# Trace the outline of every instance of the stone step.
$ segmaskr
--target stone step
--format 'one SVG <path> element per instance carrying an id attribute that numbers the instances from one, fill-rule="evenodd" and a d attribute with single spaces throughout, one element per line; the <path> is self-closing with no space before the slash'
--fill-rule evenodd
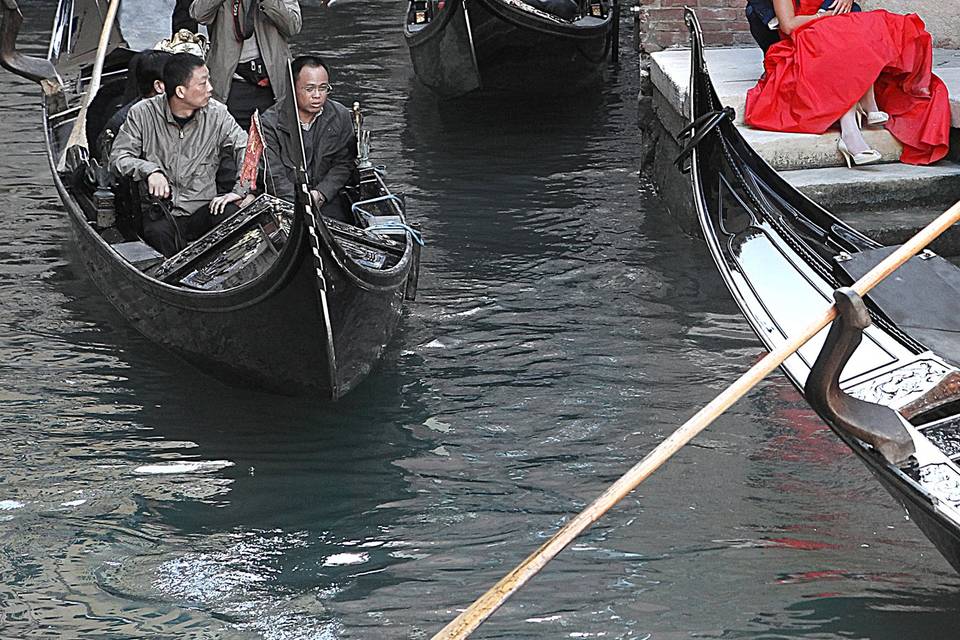
<path id="1" fill-rule="evenodd" d="M 940 208 L 928 206 L 898 207 L 897 208 L 842 212 L 835 215 L 846 223 L 884 245 L 895 245 L 902 244 L 912 237 L 944 211 Z M 960 225 L 954 225 L 933 242 L 930 248 L 935 252 L 946 257 L 960 256 Z"/>
<path id="2" fill-rule="evenodd" d="M 775 169 L 784 171 L 836 167 L 847 168 L 842 156 L 836 145 L 840 130 L 819 134 L 794 134 L 757 130 L 744 125 L 737 125 L 748 143 Z M 898 163 L 902 146 L 886 129 L 863 129 L 864 138 L 868 145 L 882 154 L 881 163 Z M 868 169 L 864 166 L 857 169 L 859 171 Z"/>
<path id="3" fill-rule="evenodd" d="M 900 164 L 866 166 L 853 169 L 837 168 L 806 169 L 781 172 L 781 176 L 812 199 L 834 213 L 885 210 L 898 207 L 933 207 L 943 210 L 960 199 L 960 163 L 944 160 L 933 165 L 919 166 Z"/>

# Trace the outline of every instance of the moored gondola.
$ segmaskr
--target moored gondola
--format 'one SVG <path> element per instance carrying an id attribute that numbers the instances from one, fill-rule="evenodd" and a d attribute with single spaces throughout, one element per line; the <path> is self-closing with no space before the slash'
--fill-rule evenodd
<path id="1" fill-rule="evenodd" d="M 48 59 L 31 58 L 15 52 L 16 37 L 22 18 L 15 1 L 3 3 L 0 56 L 3 66 L 40 84 L 45 135 L 53 178 L 77 240 L 80 257 L 99 290 L 139 332 L 230 384 L 288 394 L 307 394 L 336 400 L 352 389 L 375 367 L 398 324 L 404 299 L 415 295 L 419 266 L 419 238 L 405 222 L 403 200 L 388 189 L 381 172 L 367 161 L 359 163 L 356 179 L 339 194 L 355 218 L 355 226 L 313 215 L 307 202 L 289 203 L 264 195 L 167 260 L 141 240 L 137 207 L 125 196 L 123 183 L 113 183 L 71 136 L 86 111 L 82 100 L 96 82 L 96 45 L 110 18 L 106 3 L 95 0 L 61 0 L 55 16 Z M 144 44 L 156 42 L 165 34 L 151 34 L 149 24 L 167 25 L 169 17 L 134 15 L 113 24 L 107 41 L 98 99 L 119 93 L 132 52 L 127 45 L 127 25 Z"/>
<path id="2" fill-rule="evenodd" d="M 914 258 L 862 299 L 846 288 L 892 251 L 848 226 L 788 184 L 744 140 L 733 123 L 733 111 L 720 104 L 705 65 L 701 30 L 692 10 L 685 14 L 691 34 L 690 124 L 682 135 L 685 145 L 676 163 L 690 174 L 694 202 L 706 242 L 721 275 L 751 327 L 768 349 L 776 349 L 836 299 L 841 317 L 783 363 L 783 371 L 821 417 L 896 498 L 951 565 L 960 572 L 960 378 L 960 310 L 956 301 L 960 283 L 960 269 L 929 251 Z"/>
<path id="3" fill-rule="evenodd" d="M 609 59 L 616 56 L 619 16 L 618 0 L 410 0 L 405 20 L 404 33 L 415 71 L 422 83 L 444 98 L 458 97 L 472 91 L 552 94 L 578 91 L 604 79 Z"/>

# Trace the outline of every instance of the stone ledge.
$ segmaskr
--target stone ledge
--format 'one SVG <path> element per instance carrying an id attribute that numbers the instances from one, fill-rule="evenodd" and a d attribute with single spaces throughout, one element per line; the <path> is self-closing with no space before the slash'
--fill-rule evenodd
<path id="1" fill-rule="evenodd" d="M 752 129 L 742 124 L 746 90 L 754 86 L 762 71 L 762 51 L 756 47 L 706 49 L 705 56 L 718 96 L 723 104 L 734 108 L 737 113 L 737 123 L 745 137 L 773 167 L 783 170 L 795 170 L 822 167 L 838 167 L 843 165 L 843 160 L 836 148 L 837 132 L 828 132 L 821 135 L 769 132 Z M 688 113 L 689 49 L 671 49 L 652 54 L 650 70 L 651 82 L 678 114 Z M 934 70 L 950 89 L 952 123 L 953 127 L 960 127 L 960 51 L 936 49 L 934 53 Z M 886 130 L 881 128 L 864 130 L 868 143 L 882 153 L 884 162 L 894 162 L 899 158 L 900 146 Z"/>
<path id="2" fill-rule="evenodd" d="M 809 197 L 834 212 L 886 209 L 899 206 L 947 206 L 960 199 L 960 163 L 942 161 L 934 165 L 922 166 L 898 164 L 887 166 L 868 166 L 855 169 L 811 169 L 780 172 L 782 177 Z"/>

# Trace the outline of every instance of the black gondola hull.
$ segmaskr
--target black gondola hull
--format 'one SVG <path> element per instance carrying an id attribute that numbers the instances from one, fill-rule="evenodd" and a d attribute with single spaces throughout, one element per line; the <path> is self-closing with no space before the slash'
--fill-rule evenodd
<path id="1" fill-rule="evenodd" d="M 485 92 L 532 94 L 560 94 L 580 91 L 605 79 L 614 35 L 612 12 L 602 19 L 585 18 L 573 23 L 557 23 L 513 7 L 500 0 L 466 0 L 449 3 L 429 25 L 415 31 L 408 23 L 405 33 L 415 72 L 423 83 L 443 98 L 456 97 L 480 88 Z"/>
<path id="2" fill-rule="evenodd" d="M 853 284 L 849 265 L 883 251 L 876 242 L 851 228 L 788 184 L 746 143 L 719 102 L 704 64 L 701 34 L 694 14 L 688 10 L 687 18 L 692 34 L 690 137 L 678 163 L 690 172 L 693 198 L 706 243 L 724 281 L 754 332 L 769 351 L 780 347 L 833 302 L 833 290 Z M 960 369 L 898 324 L 868 295 L 866 299 L 872 322 L 862 331 L 862 340 L 840 374 L 840 389 L 854 398 L 893 409 L 913 444 L 914 454 L 896 464 L 883 457 L 875 448 L 844 429 L 844 420 L 804 394 L 820 417 L 864 463 L 881 484 L 901 505 L 949 563 L 960 573 L 960 437 L 959 395 L 949 395 L 950 381 L 958 379 Z M 802 394 L 804 390 L 825 338 L 825 330 L 782 364 L 783 372 Z M 925 308 L 912 309 L 916 322 L 905 327 L 923 328 Z M 897 287 L 904 277 L 902 270 L 889 286 Z M 960 270 L 946 276 L 960 283 Z M 924 263 L 922 258 L 912 258 L 913 269 Z"/>
<path id="3" fill-rule="evenodd" d="M 228 296 L 187 291 L 148 278 L 125 262 L 93 231 L 70 195 L 59 179 L 55 179 L 72 225 L 80 258 L 91 279 L 104 296 L 137 331 L 163 347 L 170 349 L 200 369 L 232 385 L 255 388 L 283 394 L 315 394 L 319 397 L 341 397 L 362 381 L 379 360 L 399 321 L 404 292 L 405 278 L 390 293 L 362 291 L 346 280 L 336 266 L 326 269 L 331 328 L 334 338 L 336 362 L 335 373 L 331 373 L 325 339 L 325 324 L 317 299 L 316 277 L 304 234 L 297 234 L 297 247 L 286 252 L 274 278 L 251 289 Z"/>

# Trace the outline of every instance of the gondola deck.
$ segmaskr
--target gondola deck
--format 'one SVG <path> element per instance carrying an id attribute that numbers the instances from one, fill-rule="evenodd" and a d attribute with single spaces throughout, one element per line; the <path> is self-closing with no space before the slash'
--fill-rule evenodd
<path id="1" fill-rule="evenodd" d="M 835 289 L 849 285 L 890 251 L 838 220 L 787 183 L 749 147 L 716 97 L 703 57 L 702 36 L 694 12 L 686 10 L 692 41 L 690 139 L 679 162 L 690 174 L 694 202 L 706 242 L 721 275 L 751 327 L 769 350 L 779 346 L 831 303 Z M 811 390 L 815 363 L 832 355 L 824 348 L 826 329 L 784 362 L 782 369 L 832 429 L 870 469 L 885 488 L 906 508 L 915 522 L 956 570 L 960 571 L 960 391 L 960 370 L 954 363 L 960 355 L 952 300 L 937 283 L 951 292 L 960 281 L 960 270 L 930 252 L 914 258 L 865 299 L 872 323 L 862 331 L 862 340 L 838 375 L 843 394 L 894 410 L 914 452 L 907 460 L 893 461 L 845 426 L 843 417 L 823 406 Z"/>

